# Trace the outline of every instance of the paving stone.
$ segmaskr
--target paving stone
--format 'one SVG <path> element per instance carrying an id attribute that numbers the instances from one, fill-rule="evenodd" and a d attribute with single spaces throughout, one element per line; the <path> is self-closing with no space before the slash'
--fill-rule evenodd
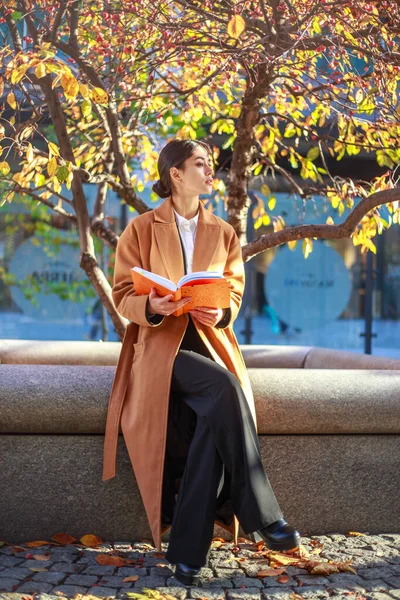
<path id="1" fill-rule="evenodd" d="M 188 595 L 187 588 L 185 587 L 175 587 L 170 586 L 166 587 L 160 587 L 154 588 L 162 594 L 168 594 L 179 599 L 180 600 L 185 600 L 185 597 L 186 599 Z"/>
<path id="2" fill-rule="evenodd" d="M 8 577 L 4 577 L 0 576 L 0 592 L 5 592 L 12 591 L 14 587 L 20 584 L 20 580 L 14 578 Z"/>
<path id="3" fill-rule="evenodd" d="M 299 575 L 307 575 L 308 573 L 307 569 L 299 568 L 292 566 L 285 566 L 285 574 L 290 575 L 288 576 Z"/>
<path id="4" fill-rule="evenodd" d="M 258 600 L 261 598 L 261 594 L 260 590 L 256 587 L 249 588 L 243 589 L 235 589 L 227 591 L 226 596 L 229 600 Z"/>
<path id="5" fill-rule="evenodd" d="M 400 599 L 400 589 L 391 589 L 390 592 L 389 591 L 391 597 L 398 599 Z"/>
<path id="6" fill-rule="evenodd" d="M 98 581 L 99 577 L 95 576 L 79 574 L 71 574 L 73 575 L 69 575 L 65 581 L 65 585 L 71 585 L 88 586 L 86 587 L 91 586 Z"/>
<path id="7" fill-rule="evenodd" d="M 101 578 L 99 582 L 99 586 L 117 588 L 131 588 L 134 586 L 134 582 L 123 582 L 124 577 L 114 576 L 105 576 Z"/>
<path id="8" fill-rule="evenodd" d="M 365 595 L 364 598 L 368 599 L 379 600 L 391 600 L 392 597 L 389 594 L 385 593 L 376 592 L 372 592 Z"/>
<path id="9" fill-rule="evenodd" d="M 190 598 L 206 598 L 212 600 L 225 600 L 225 593 L 223 588 L 211 589 L 191 587 L 190 590 Z"/>
<path id="10" fill-rule="evenodd" d="M 10 568 L 5 568 L 1 573 L 1 577 L 8 577 L 20 580 L 24 579 L 32 575 L 32 571 L 26 568 L 14 567 L 8 567 Z"/>
<path id="11" fill-rule="evenodd" d="M 159 564 L 165 564 L 170 565 L 169 561 L 165 558 L 149 557 L 146 556 L 144 559 L 143 566 L 148 567 L 155 567 Z"/>
<path id="12" fill-rule="evenodd" d="M 230 578 L 244 576 L 244 572 L 240 569 L 234 569 L 217 567 L 214 570 L 216 577 L 226 578 Z"/>
<path id="13" fill-rule="evenodd" d="M 55 563 L 50 567 L 50 571 L 63 572 L 70 574 L 68 573 L 80 573 L 86 568 L 84 564 L 80 564 L 57 562 L 59 563 Z"/>
<path id="14" fill-rule="evenodd" d="M 159 577 L 169 577 L 173 575 L 174 571 L 171 566 L 167 565 L 164 567 L 154 567 L 150 568 L 150 576 Z"/>
<path id="15" fill-rule="evenodd" d="M 329 594 L 325 587 L 321 585 L 317 585 L 315 586 L 305 586 L 298 589 L 295 593 L 300 595 L 304 599 L 312 600 L 315 598 L 324 598 L 329 597 Z"/>
<path id="16" fill-rule="evenodd" d="M 226 578 L 222 577 L 215 577 L 217 578 L 213 578 L 201 580 L 201 584 L 202 588 L 206 589 L 211 588 L 222 588 L 224 589 L 233 588 L 233 582 L 227 576 Z"/>
<path id="17" fill-rule="evenodd" d="M 88 588 L 81 586 L 67 585 L 63 584 L 65 585 L 60 585 L 55 587 L 52 591 L 53 594 L 56 594 L 56 592 L 60 592 L 61 594 L 66 596 L 72 598 L 77 594 L 86 594 Z"/>
<path id="18" fill-rule="evenodd" d="M 293 593 L 293 590 L 290 588 L 282 588 L 272 587 L 270 588 L 265 588 L 261 593 L 263 600 L 290 600 Z"/>
<path id="19" fill-rule="evenodd" d="M 107 596 L 115 597 L 115 589 L 108 587 L 107 587 L 98 586 L 90 588 L 87 592 L 87 594 L 96 596 L 101 597 L 109 597 Z"/>
<path id="20" fill-rule="evenodd" d="M 232 580 L 233 583 L 235 588 L 239 588 L 242 586 L 246 586 L 246 588 L 255 588 L 259 589 L 264 587 L 262 581 L 256 578 L 249 578 L 243 575 L 243 576 L 234 577 Z"/>
<path id="21" fill-rule="evenodd" d="M 145 576 L 147 575 L 147 571 L 145 568 L 133 567 L 118 567 L 116 575 L 121 576 L 132 576 L 134 575 Z"/>
<path id="22" fill-rule="evenodd" d="M 314 575 L 296 575 L 295 577 L 297 581 L 301 581 L 304 586 L 311 585 L 324 585 L 329 584 L 329 579 L 326 577 Z"/>
<path id="23" fill-rule="evenodd" d="M 27 581 L 17 588 L 18 593 L 26 593 L 31 594 L 35 592 L 42 592 L 46 593 L 53 589 L 53 585 L 49 583 L 35 581 Z"/>
<path id="24" fill-rule="evenodd" d="M 364 584 L 363 585 L 365 590 L 371 592 L 383 592 L 391 589 L 391 586 L 383 580 L 382 579 L 378 579 L 376 580 L 364 580 Z"/>
<path id="25" fill-rule="evenodd" d="M 13 567 L 18 565 L 24 562 L 26 558 L 20 558 L 12 556 L 2 555 L 0 555 L 0 566 L 3 567 Z"/>
<path id="26" fill-rule="evenodd" d="M 106 575 L 113 576 L 117 568 L 111 565 L 99 565 L 97 566 L 90 566 L 85 568 L 82 572 L 82 574 L 93 575 L 97 575 L 99 576 Z"/>
<path id="27" fill-rule="evenodd" d="M 282 583 L 277 580 L 277 577 L 264 577 L 259 579 L 262 581 L 264 587 L 293 587 L 297 586 L 297 581 L 291 577 L 290 576 L 287 582 L 282 582 Z"/>
<path id="28" fill-rule="evenodd" d="M 32 580 L 35 581 L 39 581 L 54 584 L 52 585 L 57 585 L 61 583 L 68 576 L 64 573 L 56 572 L 38 572 L 33 576 Z"/>
<path id="29" fill-rule="evenodd" d="M 232 559 L 232 557 L 223 560 L 217 559 L 211 559 L 209 560 L 209 564 L 210 568 L 226 568 L 237 569 L 242 563 Z"/>
<path id="30" fill-rule="evenodd" d="M 145 577 L 140 577 L 140 579 L 134 583 L 134 585 L 135 589 L 140 588 L 146 587 L 149 588 L 153 588 L 157 586 L 165 586 L 166 584 L 166 578 L 162 577 L 144 576 Z"/>
<path id="31" fill-rule="evenodd" d="M 358 569 L 357 574 L 365 579 L 374 579 L 392 577 L 394 574 L 391 567 L 383 566 L 385 567 L 372 567 L 364 569 Z M 400 577 L 399 580 L 400 582 Z"/>
<path id="32" fill-rule="evenodd" d="M 384 580 L 391 586 L 394 588 L 399 589 L 400 587 L 400 576 L 391 576 L 389 577 L 383 576 Z"/>
<path id="33" fill-rule="evenodd" d="M 20 564 L 19 567 L 24 567 L 32 570 L 33 571 L 37 569 L 39 570 L 44 568 L 49 569 L 52 564 L 53 566 L 54 562 L 55 561 L 47 560 L 49 561 L 37 560 L 33 559 L 31 560 L 27 560 Z"/>

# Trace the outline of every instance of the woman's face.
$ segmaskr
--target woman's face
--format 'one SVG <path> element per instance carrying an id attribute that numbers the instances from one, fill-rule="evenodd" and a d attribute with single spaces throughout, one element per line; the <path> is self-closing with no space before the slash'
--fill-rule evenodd
<path id="1" fill-rule="evenodd" d="M 185 193 L 202 194 L 210 194 L 212 190 L 213 172 L 214 174 L 212 158 L 202 146 L 197 146 L 191 156 L 185 161 L 183 170 L 175 168 L 171 168 L 171 177 L 178 193 L 183 190 Z"/>

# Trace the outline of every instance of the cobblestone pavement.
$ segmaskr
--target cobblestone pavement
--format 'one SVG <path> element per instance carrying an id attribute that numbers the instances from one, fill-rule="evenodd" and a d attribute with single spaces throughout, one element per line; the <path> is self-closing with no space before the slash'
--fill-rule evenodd
<path id="1" fill-rule="evenodd" d="M 369 599 L 384 600 L 400 599 L 400 534 L 365 535 L 351 535 L 333 534 L 324 536 L 302 536 L 302 544 L 298 550 L 284 553 L 272 553 L 261 546 L 239 537 L 238 547 L 217 537 L 213 543 L 208 566 L 203 568 L 200 584 L 195 587 L 185 587 L 174 578 L 174 567 L 148 543 L 102 543 L 95 547 L 86 547 L 78 542 L 66 545 L 51 543 L 36 547 L 6 544 L 0 547 L 0 600 L 54 600 L 63 597 L 85 600 L 89 598 L 116 598 L 126 600 L 137 598 L 172 599 L 275 600 L 295 600 L 332 597 L 336 599 L 355 600 Z M 312 568 L 320 571 L 311 575 Z M 163 553 L 168 545 L 163 542 Z"/>

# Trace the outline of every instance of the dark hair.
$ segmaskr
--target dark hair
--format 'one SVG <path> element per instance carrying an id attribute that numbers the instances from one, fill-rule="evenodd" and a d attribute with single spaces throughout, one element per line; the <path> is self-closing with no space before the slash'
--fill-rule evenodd
<path id="1" fill-rule="evenodd" d="M 160 179 L 152 186 L 152 190 L 161 198 L 166 198 L 171 195 L 172 191 L 170 175 L 170 170 L 172 167 L 181 168 L 183 164 L 194 152 L 197 146 L 201 146 L 212 156 L 213 156 L 211 147 L 206 143 L 198 140 L 184 139 L 172 139 L 161 150 L 158 160 L 158 170 Z"/>

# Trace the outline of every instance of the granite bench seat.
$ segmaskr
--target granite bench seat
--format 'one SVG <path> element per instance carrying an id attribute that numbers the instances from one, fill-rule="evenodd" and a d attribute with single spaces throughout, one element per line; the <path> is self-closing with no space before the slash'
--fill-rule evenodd
<path id="1" fill-rule="evenodd" d="M 356 531 L 399 533 L 400 529 L 399 461 L 400 453 L 400 367 L 385 359 L 387 368 L 369 365 L 351 369 L 338 367 L 340 357 L 329 363 L 336 368 L 306 367 L 312 350 L 295 346 L 289 366 L 251 367 L 249 372 L 255 397 L 260 444 L 265 467 L 286 519 L 304 534 Z M 3 364 L 4 348 L 0 368 L 0 524 L 3 540 L 14 543 L 46 538 L 63 531 L 77 537 L 92 532 L 109 541 L 151 539 L 148 524 L 122 435 L 119 439 L 116 477 L 106 482 L 101 480 L 105 420 L 115 366 L 27 364 Z M 251 347 L 246 360 L 257 358 Z M 270 365 L 271 352 L 265 351 L 264 357 Z M 282 361 L 286 348 L 280 355 Z"/>

